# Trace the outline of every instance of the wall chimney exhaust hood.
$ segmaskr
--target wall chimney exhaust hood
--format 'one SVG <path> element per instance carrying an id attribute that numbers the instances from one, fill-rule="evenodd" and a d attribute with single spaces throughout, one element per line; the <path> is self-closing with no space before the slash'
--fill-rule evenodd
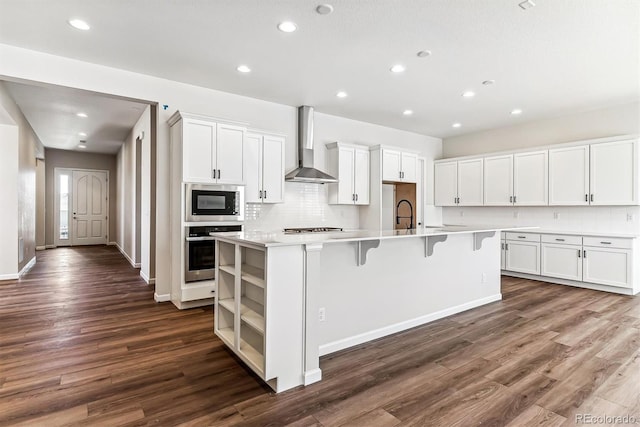
<path id="1" fill-rule="evenodd" d="M 325 184 L 326 183 L 337 183 L 338 180 L 326 173 L 314 168 L 313 164 L 314 160 L 313 121 L 313 107 L 307 106 L 302 106 L 298 108 L 298 167 L 285 176 L 285 181 L 292 182 L 299 182 Z"/>

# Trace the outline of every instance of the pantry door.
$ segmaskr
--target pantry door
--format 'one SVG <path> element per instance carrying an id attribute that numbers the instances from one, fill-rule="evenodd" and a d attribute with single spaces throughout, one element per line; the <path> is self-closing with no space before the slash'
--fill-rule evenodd
<path id="1" fill-rule="evenodd" d="M 72 210 L 71 245 L 87 245 L 106 244 L 108 233 L 108 196 L 107 183 L 108 179 L 106 171 L 88 170 L 72 170 Z"/>

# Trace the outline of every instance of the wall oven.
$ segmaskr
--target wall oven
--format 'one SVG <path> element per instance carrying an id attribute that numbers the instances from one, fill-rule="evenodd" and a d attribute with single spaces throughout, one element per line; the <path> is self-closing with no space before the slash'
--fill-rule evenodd
<path id="1" fill-rule="evenodd" d="M 215 259 L 215 238 L 208 234 L 214 232 L 237 231 L 242 231 L 242 225 L 231 225 L 227 226 L 206 226 L 186 227 L 185 260 L 185 282 L 192 282 L 202 280 L 209 280 L 214 279 Z"/>
<path id="2" fill-rule="evenodd" d="M 187 222 L 200 221 L 244 221 L 244 186 L 224 185 L 186 184 L 185 193 L 186 208 L 185 217 Z"/>

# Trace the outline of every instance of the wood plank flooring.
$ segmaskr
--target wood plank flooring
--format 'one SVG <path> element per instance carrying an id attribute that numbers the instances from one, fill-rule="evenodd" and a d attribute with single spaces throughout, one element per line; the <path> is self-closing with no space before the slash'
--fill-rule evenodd
<path id="1" fill-rule="evenodd" d="M 580 414 L 599 416 L 636 416 L 640 424 L 640 298 L 623 296 L 514 278 L 503 278 L 504 300 L 321 358 L 322 382 L 275 395 L 233 357 L 213 334 L 211 308 L 178 311 L 171 303 L 156 304 L 153 300 L 153 287 L 146 285 L 114 247 L 58 248 L 37 253 L 37 265 L 19 281 L 0 282 L 0 425 L 43 426 L 283 426 L 559 426 L 576 425 Z"/>

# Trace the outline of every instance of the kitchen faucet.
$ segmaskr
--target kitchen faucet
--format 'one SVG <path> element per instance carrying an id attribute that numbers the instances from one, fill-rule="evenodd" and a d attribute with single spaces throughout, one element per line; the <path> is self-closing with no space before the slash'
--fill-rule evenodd
<path id="1" fill-rule="evenodd" d="M 412 229 L 414 228 L 413 217 L 413 207 L 411 203 L 411 202 L 406 199 L 402 199 L 397 203 L 396 210 L 396 224 L 399 225 L 400 223 L 400 219 L 410 219 L 410 225 L 406 228 L 408 229 Z M 403 202 L 408 204 L 410 209 L 410 216 L 408 217 L 403 217 L 399 215 L 399 210 L 400 206 Z"/>

